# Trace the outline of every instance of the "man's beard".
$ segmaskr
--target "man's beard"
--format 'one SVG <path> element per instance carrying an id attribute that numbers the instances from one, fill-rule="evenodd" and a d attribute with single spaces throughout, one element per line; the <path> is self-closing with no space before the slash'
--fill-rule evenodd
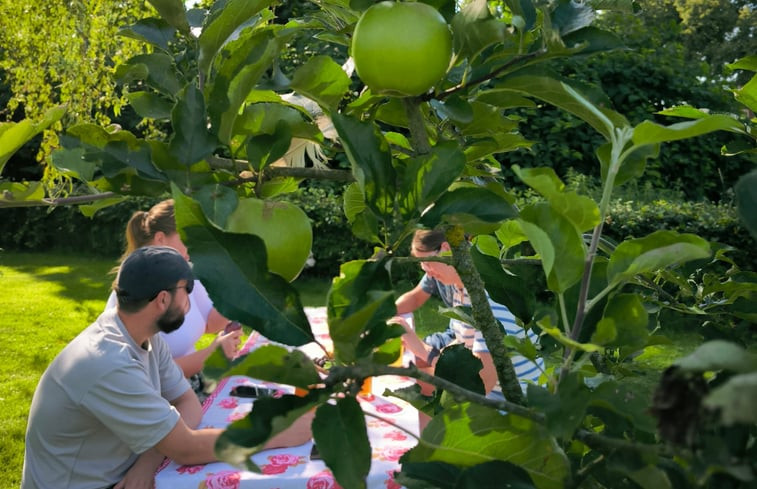
<path id="1" fill-rule="evenodd" d="M 184 323 L 185 315 L 180 311 L 173 313 L 173 311 L 169 309 L 157 320 L 157 325 L 160 331 L 167 334 L 172 332 L 176 330 Z"/>

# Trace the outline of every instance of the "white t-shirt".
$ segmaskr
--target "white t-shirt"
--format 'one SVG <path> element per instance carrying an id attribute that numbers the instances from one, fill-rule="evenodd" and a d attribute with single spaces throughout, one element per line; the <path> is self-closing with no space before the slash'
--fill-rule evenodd
<path id="1" fill-rule="evenodd" d="M 168 345 L 173 358 L 183 357 L 196 351 L 195 345 L 205 332 L 209 314 L 213 306 L 212 302 L 206 290 L 199 280 L 195 280 L 192 292 L 189 296 L 190 304 L 190 311 L 186 314 L 184 322 L 177 330 L 167 334 L 161 332 L 160 335 Z M 116 308 L 117 300 L 115 292 L 111 292 L 110 296 L 106 305 L 106 309 Z"/>

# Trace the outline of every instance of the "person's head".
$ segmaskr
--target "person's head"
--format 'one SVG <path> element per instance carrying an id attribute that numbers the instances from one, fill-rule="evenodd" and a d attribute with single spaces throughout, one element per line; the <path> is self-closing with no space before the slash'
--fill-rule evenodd
<path id="1" fill-rule="evenodd" d="M 151 245 L 169 246 L 178 251 L 185 259 L 189 259 L 186 248 L 177 232 L 174 211 L 174 202 L 171 198 L 160 202 L 147 211 L 138 211 L 133 214 L 126 227 L 126 249 L 122 257 L 121 261 L 125 260 L 132 252 L 141 247 Z"/>
<path id="2" fill-rule="evenodd" d="M 411 244 L 411 254 L 416 257 L 424 257 L 440 255 L 440 254 L 452 251 L 442 230 L 417 230 L 414 235 Z M 422 262 L 421 267 L 425 273 L 442 283 L 450 285 L 462 286 L 462 282 L 456 270 L 451 266 L 438 262 Z"/>
<path id="3" fill-rule="evenodd" d="M 128 314 L 140 312 L 151 303 L 159 301 L 160 316 L 156 319 L 156 323 L 161 331 L 168 333 L 177 329 L 184 322 L 184 316 L 189 309 L 189 301 L 188 294 L 192 291 L 194 279 L 190 265 L 175 249 L 165 246 L 145 246 L 137 249 L 126 258 L 120 268 L 114 286 L 119 310 Z"/>

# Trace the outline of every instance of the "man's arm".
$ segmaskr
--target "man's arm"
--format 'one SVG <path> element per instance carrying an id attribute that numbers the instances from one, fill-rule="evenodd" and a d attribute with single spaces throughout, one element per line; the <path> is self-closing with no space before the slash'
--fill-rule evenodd
<path id="1" fill-rule="evenodd" d="M 181 417 L 174 428 L 155 447 L 158 451 L 180 464 L 185 465 L 195 465 L 213 462 L 217 460 L 214 450 L 216 441 L 224 429 L 191 429 Z M 315 411 L 311 411 L 298 418 L 291 426 L 268 441 L 265 446 L 266 449 L 301 445 L 312 438 L 311 423 Z"/>
<path id="2" fill-rule="evenodd" d="M 199 425 L 202 417 L 202 407 L 195 393 L 192 389 L 188 389 L 178 398 L 172 401 L 171 404 L 175 406 L 177 410 L 188 427 L 194 429 Z"/>

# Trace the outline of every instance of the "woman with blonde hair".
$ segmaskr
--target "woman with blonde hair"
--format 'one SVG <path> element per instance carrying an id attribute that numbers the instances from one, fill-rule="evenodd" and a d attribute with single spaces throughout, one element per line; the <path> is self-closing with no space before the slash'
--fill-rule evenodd
<path id="1" fill-rule="evenodd" d="M 194 285 L 189 295 L 190 307 L 182 325 L 171 333 L 160 333 L 168 344 L 173 358 L 182 370 L 202 402 L 205 396 L 201 372 L 205 361 L 217 347 L 221 346 L 226 356 L 231 359 L 235 356 L 238 350 L 241 336 L 241 330 L 231 328 L 226 332 L 227 326 L 234 323 L 223 316 L 214 308 L 206 290 L 199 280 L 195 280 Z M 133 214 L 127 225 L 125 234 L 127 244 L 126 249 L 121 258 L 121 262 L 135 250 L 144 246 L 153 245 L 169 246 L 177 251 L 189 262 L 189 254 L 176 228 L 173 199 L 160 202 L 147 211 L 138 211 Z M 208 333 L 217 334 L 210 345 L 197 351 L 195 345 L 202 335 Z M 112 292 L 105 309 L 116 306 L 116 295 Z"/>

